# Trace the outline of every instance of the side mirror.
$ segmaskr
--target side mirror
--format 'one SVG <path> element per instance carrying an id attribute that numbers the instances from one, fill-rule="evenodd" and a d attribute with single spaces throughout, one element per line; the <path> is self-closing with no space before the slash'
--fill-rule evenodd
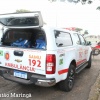
<path id="1" fill-rule="evenodd" d="M 91 45 L 91 42 L 90 41 L 86 41 L 86 45 Z"/>

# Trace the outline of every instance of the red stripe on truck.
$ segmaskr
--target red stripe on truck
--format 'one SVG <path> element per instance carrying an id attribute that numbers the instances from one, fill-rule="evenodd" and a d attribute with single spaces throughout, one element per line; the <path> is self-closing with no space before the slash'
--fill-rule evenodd
<path id="1" fill-rule="evenodd" d="M 68 69 L 65 69 L 58 71 L 59 76 L 60 75 L 68 72 Z"/>
<path id="2" fill-rule="evenodd" d="M 87 61 L 88 60 L 84 59 L 79 61 L 76 63 L 77 66 Z"/>

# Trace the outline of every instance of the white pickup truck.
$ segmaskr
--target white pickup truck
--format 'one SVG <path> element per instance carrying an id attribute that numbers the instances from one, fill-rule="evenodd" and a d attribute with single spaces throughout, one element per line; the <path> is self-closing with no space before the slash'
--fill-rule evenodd
<path id="1" fill-rule="evenodd" d="M 53 28 L 43 25 L 43 21 L 40 12 L 32 12 L 28 13 L 10 14 L 6 14 L 0 15 L 0 22 L 3 26 L 1 30 L 0 29 L 0 34 L 2 34 L 1 42 L 0 47 L 0 75 L 4 78 L 11 81 L 17 82 L 23 84 L 33 84 L 47 87 L 52 86 L 58 83 L 60 89 L 64 91 L 70 91 L 73 87 L 74 84 L 75 74 L 80 72 L 80 71 L 86 67 L 89 68 L 91 67 L 91 47 L 87 45 L 87 43 L 82 35 L 78 34 L 77 32 L 71 31 L 65 29 Z"/>

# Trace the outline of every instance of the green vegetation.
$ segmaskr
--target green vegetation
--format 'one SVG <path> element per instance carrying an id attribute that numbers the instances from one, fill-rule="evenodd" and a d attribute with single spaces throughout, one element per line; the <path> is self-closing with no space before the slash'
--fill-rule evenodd
<path id="1" fill-rule="evenodd" d="M 100 10 L 100 6 L 99 7 L 98 5 L 97 10 Z"/>
<path id="2" fill-rule="evenodd" d="M 90 4 L 94 1 L 90 0 L 60 0 L 58 1 L 64 2 L 69 1 L 67 2 L 72 2 L 77 3 L 81 2 L 82 4 L 83 5 L 87 3 L 88 4 Z M 54 2 L 59 0 L 49 0 L 47 1 Z"/>
<path id="3" fill-rule="evenodd" d="M 31 12 L 31 11 L 24 9 L 23 9 L 16 10 L 16 13 L 20 13 L 27 12 Z"/>

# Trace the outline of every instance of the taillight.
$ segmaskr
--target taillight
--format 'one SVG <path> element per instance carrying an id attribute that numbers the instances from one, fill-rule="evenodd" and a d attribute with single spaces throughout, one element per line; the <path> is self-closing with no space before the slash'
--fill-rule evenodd
<path id="1" fill-rule="evenodd" d="M 54 74 L 56 69 L 56 56 L 53 54 L 47 54 L 46 57 L 46 74 Z"/>

